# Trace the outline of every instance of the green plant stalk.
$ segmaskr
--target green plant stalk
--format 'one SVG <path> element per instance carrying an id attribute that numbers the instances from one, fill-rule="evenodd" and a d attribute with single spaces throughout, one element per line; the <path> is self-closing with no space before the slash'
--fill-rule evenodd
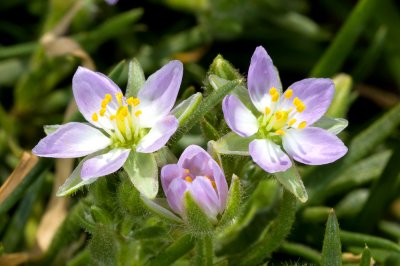
<path id="1" fill-rule="evenodd" d="M 385 249 L 389 251 L 393 251 L 400 252 L 400 245 L 399 245 L 394 242 L 378 237 L 365 234 L 355 233 L 341 230 L 340 235 L 343 245 L 350 246 L 352 245 L 365 246 L 366 243 L 370 248 L 380 248 Z"/>
<path id="2" fill-rule="evenodd" d="M 0 205 L 0 217 L 2 217 L 8 210 L 12 208 L 17 201 L 23 196 L 25 192 L 28 188 L 38 177 L 40 175 L 49 167 L 52 161 L 48 159 L 45 159 L 41 158 L 38 162 L 36 166 L 32 169 L 22 181 L 15 189 Z"/>
<path id="3" fill-rule="evenodd" d="M 233 90 L 235 87 L 241 83 L 241 81 L 230 81 L 225 85 L 212 93 L 201 102 L 196 110 L 186 121 L 175 133 L 171 138 L 167 145 L 171 147 L 176 144 L 180 138 L 202 119 L 203 116 L 214 108 L 218 104 L 222 101 L 223 97 Z"/>
<path id="4" fill-rule="evenodd" d="M 266 234 L 263 234 L 264 237 L 247 249 L 244 254 L 240 254 L 240 257 L 236 257 L 231 263 L 234 265 L 256 265 L 263 261 L 267 257 L 268 257 L 280 246 L 282 242 L 289 234 L 293 224 L 295 220 L 296 206 L 297 201 L 295 196 L 290 192 L 284 188 L 283 197 L 280 204 L 280 210 L 278 215 L 271 225 L 267 227 L 267 231 Z"/>
<path id="5" fill-rule="evenodd" d="M 331 45 L 326 51 L 312 70 L 310 76 L 313 77 L 328 77 L 334 75 L 341 67 L 361 33 L 365 24 L 372 14 L 379 0 L 360 0 L 352 11 L 345 23 L 337 34 Z"/>
<path id="6" fill-rule="evenodd" d="M 195 265 L 200 266 L 209 266 L 213 265 L 213 256 L 214 258 L 213 250 L 212 235 L 205 234 L 200 236 L 200 237 L 196 239 L 196 250 Z"/>
<path id="7" fill-rule="evenodd" d="M 306 259 L 314 263 L 318 264 L 321 260 L 321 254 L 317 251 L 309 247 L 302 244 L 288 242 L 284 242 L 279 249 L 283 252 L 287 254 L 301 257 Z"/>
<path id="8" fill-rule="evenodd" d="M 362 266 L 370 266 L 371 264 L 371 252 L 368 248 L 367 245 L 362 253 L 362 255 L 361 260 L 359 265 Z"/>
<path id="9" fill-rule="evenodd" d="M 189 234 L 185 234 L 178 239 L 164 250 L 154 259 L 148 262 L 147 265 L 152 266 L 158 266 L 169 265 L 171 264 L 184 255 L 193 249 L 194 245 L 194 237 Z"/>
<path id="10" fill-rule="evenodd" d="M 51 265 L 51 263 L 60 252 L 62 248 L 63 248 L 73 241 L 77 239 L 78 236 L 81 231 L 80 220 L 83 216 L 84 210 L 86 206 L 84 202 L 85 201 L 81 201 L 71 209 L 67 217 L 59 228 L 56 234 L 53 238 L 49 248 L 40 261 L 39 265 Z"/>

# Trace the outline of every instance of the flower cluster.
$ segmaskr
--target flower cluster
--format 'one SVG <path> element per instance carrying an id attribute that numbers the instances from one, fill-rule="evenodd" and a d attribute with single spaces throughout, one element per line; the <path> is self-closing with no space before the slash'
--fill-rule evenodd
<path id="1" fill-rule="evenodd" d="M 179 124 L 177 118 L 170 114 L 175 102 L 182 79 L 183 71 L 182 63 L 178 61 L 171 61 L 148 78 L 135 96 L 131 95 L 125 97 L 115 83 L 105 76 L 82 67 L 78 68 L 73 78 L 73 94 L 79 110 L 88 123 L 71 122 L 61 126 L 39 142 L 32 152 L 40 157 L 73 158 L 87 156 L 81 163 L 79 178 L 83 180 L 95 180 L 99 177 L 115 172 L 123 166 L 129 174 L 129 167 L 136 167 L 132 178 L 139 178 L 136 174 L 147 167 L 146 162 L 149 158 L 153 160 L 151 172 L 155 177 L 156 187 L 152 197 L 158 193 L 157 166 L 153 157 L 140 157 L 140 154 L 150 154 L 162 148 L 177 129 Z M 244 103 L 234 95 L 227 95 L 221 103 L 226 123 L 236 133 L 235 140 L 246 144 L 246 151 L 257 165 L 269 173 L 284 172 L 292 167 L 293 159 L 304 164 L 317 165 L 333 162 L 345 154 L 348 150 L 336 135 L 314 125 L 326 112 L 334 96 L 334 83 L 329 79 L 315 78 L 305 79 L 293 84 L 283 93 L 278 73 L 271 59 L 263 47 L 258 47 L 252 57 L 248 75 L 248 84 L 249 102 Z M 163 166 L 161 170 L 161 182 L 170 208 L 184 219 L 186 214 L 185 196 L 188 192 L 210 221 L 216 223 L 226 207 L 228 191 L 228 185 L 220 165 L 205 151 L 200 146 L 192 145 L 185 149 L 177 163 Z M 141 193 L 141 184 L 149 179 L 143 178 L 140 182 L 130 179 Z M 126 163 L 130 154 L 143 159 L 130 163 Z M 250 99 L 255 108 L 249 109 Z"/>

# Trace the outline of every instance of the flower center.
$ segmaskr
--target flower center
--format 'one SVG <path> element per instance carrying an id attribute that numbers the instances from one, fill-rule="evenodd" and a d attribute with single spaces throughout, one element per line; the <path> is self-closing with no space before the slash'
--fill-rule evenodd
<path id="1" fill-rule="evenodd" d="M 296 97 L 292 100 L 293 96 L 293 90 L 289 89 L 281 96 L 279 92 L 275 87 L 271 87 L 269 91 L 271 98 L 271 102 L 270 106 L 265 107 L 264 113 L 258 118 L 259 123 L 260 127 L 260 132 L 264 137 L 271 136 L 281 136 L 285 134 L 285 130 L 289 128 L 295 128 L 295 124 L 299 121 L 295 118 L 296 113 L 301 113 L 307 108 L 303 101 Z M 307 125 L 306 121 L 302 121 L 297 124 L 297 129 L 301 129 L 306 127 Z"/>
<path id="2" fill-rule="evenodd" d="M 195 178 L 196 180 L 196 177 L 192 174 L 191 173 L 189 169 L 185 169 L 185 175 L 184 180 L 189 183 L 192 183 Z M 214 180 L 210 177 L 206 175 L 205 177 L 211 182 L 212 187 L 216 190 L 216 184 Z"/>
<path id="3" fill-rule="evenodd" d="M 113 141 L 113 145 L 116 147 L 124 146 L 125 147 L 136 145 L 143 133 L 140 127 L 140 116 L 143 112 L 137 107 L 141 104 L 139 98 L 130 97 L 126 100 L 121 93 L 116 93 L 114 96 L 117 101 L 112 101 L 112 94 L 106 94 L 101 103 L 99 111 L 92 114 L 92 120 L 100 125 L 110 136 Z M 112 126 L 111 128 L 104 126 L 104 120 L 108 120 Z"/>

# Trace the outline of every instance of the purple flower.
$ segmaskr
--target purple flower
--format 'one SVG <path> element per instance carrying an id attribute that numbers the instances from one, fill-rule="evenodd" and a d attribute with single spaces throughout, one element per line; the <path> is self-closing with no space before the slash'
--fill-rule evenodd
<path id="1" fill-rule="evenodd" d="M 229 127 L 238 135 L 251 140 L 249 144 L 249 153 L 253 160 L 266 171 L 272 173 L 285 171 L 291 167 L 292 163 L 290 157 L 299 162 L 310 165 L 318 165 L 330 163 L 346 155 L 347 149 L 339 138 L 335 135 L 323 129 L 313 126 L 326 112 L 334 95 L 334 84 L 330 79 L 320 78 L 311 78 L 302 80 L 293 84 L 283 93 L 279 75 L 271 59 L 264 48 L 260 46 L 254 51 L 248 73 L 248 90 L 251 101 L 259 113 L 254 115 L 238 98 L 233 95 L 226 96 L 223 101 L 223 110 L 225 119 Z"/>
<path id="2" fill-rule="evenodd" d="M 125 98 L 120 89 L 114 82 L 104 75 L 82 67 L 78 68 L 73 78 L 73 94 L 79 110 L 89 123 L 82 123 L 72 122 L 61 126 L 55 131 L 40 141 L 33 150 L 34 154 L 44 157 L 67 158 L 74 158 L 89 155 L 96 152 L 101 153 L 84 161 L 81 172 L 81 178 L 85 180 L 102 176 L 115 172 L 123 166 L 131 151 L 142 153 L 152 153 L 163 147 L 178 127 L 178 120 L 169 113 L 175 102 L 182 78 L 183 72 L 182 62 L 176 61 L 171 61 L 148 78 L 138 93 L 137 98 L 131 97 Z"/>
<path id="3" fill-rule="evenodd" d="M 189 192 L 204 212 L 213 222 L 217 222 L 217 215 L 222 214 L 226 206 L 228 187 L 224 174 L 219 165 L 213 160 L 209 154 L 200 147 L 195 145 L 191 145 L 184 150 L 177 164 L 170 164 L 163 167 L 161 171 L 161 183 L 168 202 L 171 209 L 182 216 L 185 216 L 184 203 L 184 198 L 185 192 Z"/>

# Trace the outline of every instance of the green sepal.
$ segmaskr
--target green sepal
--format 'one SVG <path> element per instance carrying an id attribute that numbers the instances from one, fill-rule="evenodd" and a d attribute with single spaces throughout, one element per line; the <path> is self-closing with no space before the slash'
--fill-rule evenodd
<path id="1" fill-rule="evenodd" d="M 202 94 L 199 92 L 192 95 L 186 99 L 184 100 L 173 109 L 171 110 L 171 114 L 175 116 L 178 119 L 180 127 L 187 119 L 196 109 L 200 103 L 202 99 Z"/>
<path id="2" fill-rule="evenodd" d="M 155 198 L 158 192 L 158 171 L 157 164 L 153 153 L 141 153 L 132 151 L 128 157 L 123 167 L 130 179 L 133 184 L 139 192 L 150 199 Z"/>
<path id="3" fill-rule="evenodd" d="M 348 122 L 346 119 L 340 118 L 335 118 L 325 117 L 325 116 L 321 118 L 318 121 L 313 124 L 314 127 L 318 127 L 326 130 L 336 135 L 340 133 L 342 131 L 348 126 Z"/>
<path id="4" fill-rule="evenodd" d="M 96 223 L 100 223 L 105 225 L 112 224 L 113 221 L 111 216 L 110 216 L 108 212 L 107 212 L 101 208 L 95 205 L 91 205 L 93 206 L 90 206 L 90 211 L 93 218 Z"/>
<path id="5" fill-rule="evenodd" d="M 159 150 L 153 153 L 157 163 L 158 168 L 159 167 L 161 167 L 167 164 L 173 164 L 178 162 L 176 161 L 178 161 L 176 157 L 171 151 L 168 147 L 164 146 Z"/>
<path id="6" fill-rule="evenodd" d="M 226 80 L 232 80 L 239 79 L 243 78 L 240 74 L 233 66 L 230 62 L 226 60 L 220 55 L 218 55 L 213 61 L 211 65 L 210 64 L 209 72 L 218 76 Z"/>
<path id="7" fill-rule="evenodd" d="M 342 265 L 341 250 L 340 230 L 338 222 L 335 213 L 332 209 L 329 215 L 328 220 L 326 225 L 326 229 L 324 238 L 323 245 L 321 261 L 321 265 L 325 265 L 338 266 Z"/>
<path id="8" fill-rule="evenodd" d="M 241 137 L 236 134 L 237 133 L 231 132 L 230 132 L 215 142 L 214 143 L 214 148 L 218 153 L 236 155 L 249 156 L 249 143 L 256 138 L 254 137 Z"/>
<path id="9" fill-rule="evenodd" d="M 366 244 L 364 251 L 363 250 L 361 260 L 359 266 L 370 266 L 371 264 L 371 252 L 367 245 Z"/>
<path id="10" fill-rule="evenodd" d="M 44 125 L 43 128 L 46 135 L 49 135 L 55 132 L 58 128 L 62 126 L 63 125 L 59 125 L 58 124 L 54 125 Z"/>
<path id="11" fill-rule="evenodd" d="M 127 61 L 123 60 L 117 64 L 109 73 L 108 76 L 111 80 L 116 81 L 120 80 L 122 75 L 123 75 L 124 69 L 125 71 L 126 62 Z"/>
<path id="12" fill-rule="evenodd" d="M 96 181 L 99 178 L 93 178 L 86 180 L 81 179 L 81 172 L 83 164 L 85 161 L 98 155 L 102 153 L 103 152 L 97 152 L 93 154 L 86 157 L 82 160 L 80 162 L 78 165 L 64 183 L 58 190 L 56 194 L 56 196 L 60 197 L 69 195 L 75 192 L 80 188 L 83 186 L 90 184 Z"/>
<path id="13" fill-rule="evenodd" d="M 228 225 L 233 222 L 235 218 L 239 215 L 241 203 L 241 188 L 240 181 L 239 177 L 234 174 L 233 174 L 230 187 L 228 194 L 226 206 L 225 210 L 222 216 L 218 225 L 219 226 L 223 226 Z"/>
<path id="14" fill-rule="evenodd" d="M 198 236 L 211 235 L 213 232 L 213 223 L 218 222 L 215 220 L 211 221 L 211 217 L 207 216 L 203 210 L 199 206 L 193 198 L 189 191 L 186 191 L 184 197 L 185 215 L 186 221 L 193 235 Z"/>
<path id="15" fill-rule="evenodd" d="M 93 232 L 88 246 L 92 261 L 96 263 L 96 265 L 117 265 L 116 260 L 117 255 L 119 246 L 115 232 L 106 226 L 101 224 L 97 224 Z"/>
<path id="16" fill-rule="evenodd" d="M 280 183 L 289 191 L 299 199 L 303 203 L 307 201 L 308 199 L 308 195 L 301 178 L 296 166 L 294 162 L 292 160 L 292 166 L 287 170 L 283 172 L 278 172 L 273 174 L 279 182 Z"/>
<path id="17" fill-rule="evenodd" d="M 169 210 L 165 207 L 162 205 L 167 205 L 164 201 L 166 200 L 164 199 L 156 199 L 152 200 L 142 195 L 141 199 L 144 204 L 149 210 L 162 218 L 167 220 L 173 223 L 183 223 L 183 220 Z"/>
<path id="18" fill-rule="evenodd" d="M 344 117 L 346 114 L 351 102 L 351 97 L 350 96 L 353 83 L 351 76 L 346 74 L 339 74 L 332 78 L 335 85 L 335 94 L 331 104 L 329 108 L 326 113 L 327 116 L 336 117 Z"/>
<path id="19" fill-rule="evenodd" d="M 142 68 L 139 62 L 135 57 L 134 59 L 133 59 L 129 62 L 128 79 L 126 91 L 126 97 L 135 97 L 137 96 L 139 91 L 145 82 L 145 76 Z"/>
<path id="20" fill-rule="evenodd" d="M 200 122 L 201 130 L 206 139 L 211 140 L 215 140 L 219 139 L 220 135 L 217 129 L 204 117 L 203 118 Z"/>

